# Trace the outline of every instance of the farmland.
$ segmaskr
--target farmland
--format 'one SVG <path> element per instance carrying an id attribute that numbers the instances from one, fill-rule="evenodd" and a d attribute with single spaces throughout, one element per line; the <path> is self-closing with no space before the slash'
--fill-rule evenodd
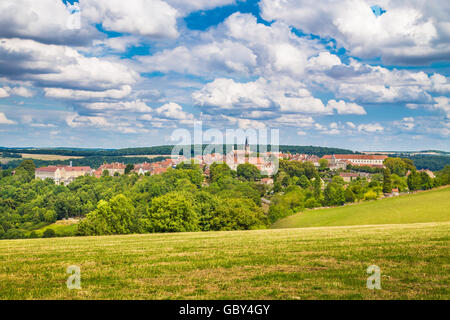
<path id="1" fill-rule="evenodd" d="M 448 263 L 450 222 L 397 225 L 339 227 L 245 231 L 137 235 L 15 240 L 0 241 L 0 299 L 7 299 L 446 299 L 450 298 L 449 288 Z M 382 271 L 381 290 L 370 290 L 366 288 L 366 268 L 371 265 L 378 265 Z M 68 290 L 66 286 L 66 267 L 77 264 L 81 269 L 81 290 Z"/>

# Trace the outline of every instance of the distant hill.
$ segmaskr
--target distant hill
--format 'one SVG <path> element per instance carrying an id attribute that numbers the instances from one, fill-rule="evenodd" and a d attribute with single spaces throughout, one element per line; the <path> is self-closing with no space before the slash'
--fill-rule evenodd
<path id="1" fill-rule="evenodd" d="M 84 157 L 97 156 L 127 156 L 134 155 L 132 156 L 147 155 L 167 155 L 172 153 L 173 145 L 167 145 L 165 146 L 160 146 L 136 148 L 114 149 L 88 149 L 66 148 L 44 148 L 40 149 L 34 148 L 2 148 L 3 151 L 14 153 L 43 154 L 47 154 L 69 156 L 80 156 Z M 278 147 L 281 152 L 299 153 L 314 154 L 321 157 L 326 154 L 352 154 L 356 152 L 347 149 L 320 147 L 316 146 L 287 146 L 286 145 Z M 203 145 L 201 150 L 204 150 L 208 145 Z M 226 147 L 224 147 L 222 152 L 226 152 Z M 192 155 L 194 152 L 193 148 L 191 148 Z M 267 148 L 270 152 L 270 147 Z"/>

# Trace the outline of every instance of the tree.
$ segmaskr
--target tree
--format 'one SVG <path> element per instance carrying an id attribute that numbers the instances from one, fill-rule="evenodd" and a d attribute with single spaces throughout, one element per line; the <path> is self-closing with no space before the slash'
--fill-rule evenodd
<path id="1" fill-rule="evenodd" d="M 130 173 L 134 168 L 134 165 L 132 164 L 127 164 L 125 169 L 125 173 L 126 175 Z"/>
<path id="2" fill-rule="evenodd" d="M 246 164 L 239 164 L 237 168 L 237 176 L 242 178 L 248 181 L 254 181 L 260 178 L 261 176 L 260 170 L 254 165 L 249 163 L 244 163 Z"/>
<path id="3" fill-rule="evenodd" d="M 325 188 L 324 192 L 324 196 L 325 204 L 328 205 L 342 205 L 345 203 L 344 190 L 343 186 L 342 185 L 335 182 L 330 182 Z"/>
<path id="4" fill-rule="evenodd" d="M 199 231 L 199 217 L 195 207 L 194 207 L 192 195 L 184 192 L 172 192 L 153 199 L 150 207 L 149 207 L 145 216 L 141 221 L 144 230 L 150 232 L 184 232 Z"/>
<path id="5" fill-rule="evenodd" d="M 433 188 L 433 182 L 429 175 L 425 172 L 420 172 L 420 189 L 425 190 L 427 190 Z"/>
<path id="6" fill-rule="evenodd" d="M 24 169 L 30 181 L 34 178 L 35 174 L 36 167 L 34 162 L 32 161 L 34 160 L 23 160 L 20 164 L 16 169 L 16 171 L 19 169 Z"/>
<path id="7" fill-rule="evenodd" d="M 320 171 L 324 171 L 324 170 L 328 169 L 328 167 L 329 163 L 327 159 L 320 159 L 319 162 L 319 169 Z"/>
<path id="8" fill-rule="evenodd" d="M 356 197 L 352 190 L 350 189 L 352 188 L 347 188 L 344 193 L 345 201 L 346 202 L 351 203 L 355 202 L 356 198 Z"/>
<path id="9" fill-rule="evenodd" d="M 130 200 L 122 194 L 120 194 L 113 197 L 110 201 L 100 200 L 97 206 L 97 209 L 88 214 L 80 223 L 78 228 L 80 235 L 97 235 L 120 234 L 127 234 L 137 232 L 139 231 L 139 227 L 137 217 L 135 214 L 135 209 Z"/>
<path id="10" fill-rule="evenodd" d="M 436 179 L 439 185 L 449 185 L 450 183 L 450 165 L 446 165 L 441 171 L 437 172 L 436 177 Z"/>
<path id="11" fill-rule="evenodd" d="M 419 173 L 415 170 L 412 170 L 409 175 L 408 174 L 407 181 L 408 187 L 410 191 L 415 191 L 420 189 L 421 182 L 421 178 Z"/>
<path id="12" fill-rule="evenodd" d="M 253 202 L 248 199 L 236 198 L 223 200 L 218 206 L 214 213 L 214 216 L 211 222 L 211 230 L 241 230 L 260 229 L 266 227 L 266 220 L 261 208 L 257 206 Z"/>
<path id="13" fill-rule="evenodd" d="M 310 187 L 311 186 L 310 182 L 306 176 L 304 175 L 303 175 L 298 179 L 297 184 L 298 185 L 304 189 L 306 189 Z"/>
<path id="14" fill-rule="evenodd" d="M 226 176 L 232 177 L 235 176 L 236 172 L 232 170 L 231 169 L 226 163 L 218 163 L 214 162 L 210 167 L 210 181 L 213 182 L 219 180 L 221 177 Z"/>
<path id="15" fill-rule="evenodd" d="M 392 191 L 392 186 L 391 173 L 389 168 L 385 168 L 383 171 L 383 193 L 391 193 Z"/>

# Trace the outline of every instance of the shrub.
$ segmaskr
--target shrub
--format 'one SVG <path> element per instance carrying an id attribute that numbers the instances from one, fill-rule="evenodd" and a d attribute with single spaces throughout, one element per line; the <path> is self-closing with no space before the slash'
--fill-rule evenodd
<path id="1" fill-rule="evenodd" d="M 49 228 L 48 228 L 44 231 L 43 236 L 43 238 L 51 238 L 56 237 L 56 233 L 53 229 Z"/>

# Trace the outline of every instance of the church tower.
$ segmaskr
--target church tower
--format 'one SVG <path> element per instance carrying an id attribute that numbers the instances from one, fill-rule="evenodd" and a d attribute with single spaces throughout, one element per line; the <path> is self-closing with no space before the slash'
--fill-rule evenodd
<path id="1" fill-rule="evenodd" d="M 250 147 L 248 143 L 248 138 L 246 138 L 245 145 L 245 154 L 248 155 L 250 154 Z"/>

